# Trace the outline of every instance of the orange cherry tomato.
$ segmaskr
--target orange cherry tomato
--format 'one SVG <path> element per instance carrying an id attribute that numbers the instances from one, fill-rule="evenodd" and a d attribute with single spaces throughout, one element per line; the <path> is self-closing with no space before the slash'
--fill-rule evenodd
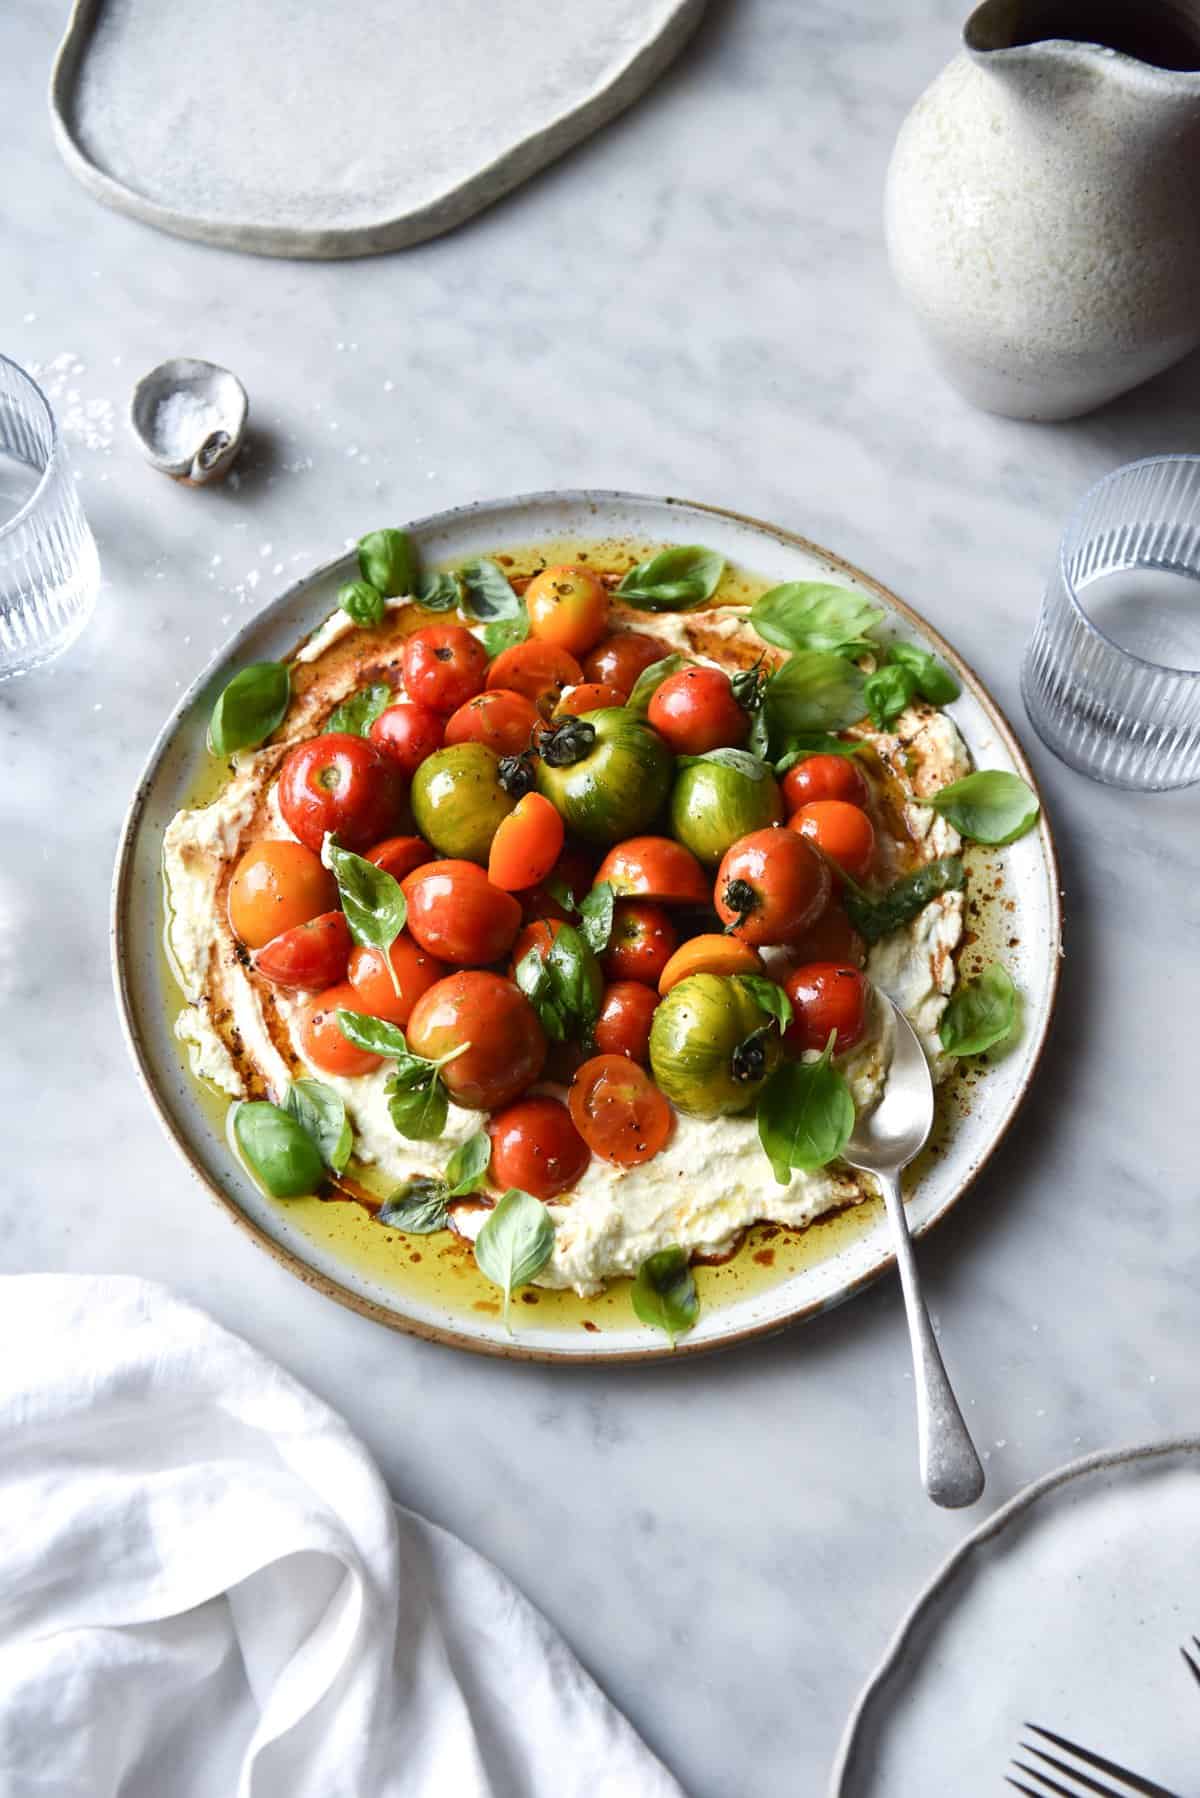
<path id="1" fill-rule="evenodd" d="M 409 699 L 442 715 L 452 713 L 483 688 L 488 665 L 487 653 L 480 641 L 461 625 L 448 622 L 422 627 L 405 640 L 401 661 L 405 691 Z"/>
<path id="2" fill-rule="evenodd" d="M 444 733 L 444 718 L 426 705 L 409 702 L 400 702 L 385 709 L 369 728 L 368 739 L 390 757 L 409 782 L 424 759 L 442 746 Z"/>
<path id="3" fill-rule="evenodd" d="M 617 1166 L 632 1167 L 652 1159 L 668 1142 L 674 1126 L 674 1112 L 655 1084 L 638 1065 L 623 1054 L 601 1054 L 585 1062 L 575 1075 L 568 1093 L 568 1107 L 577 1130 L 594 1154 Z"/>
<path id="4" fill-rule="evenodd" d="M 594 880 L 595 856 L 575 845 L 567 845 L 546 880 L 519 895 L 526 920 L 542 917 L 563 920 L 577 915 L 577 904 L 587 893 Z M 569 912 L 555 895 L 553 887 L 573 896 L 576 906 Z"/>
<path id="5" fill-rule="evenodd" d="M 517 1101 L 492 1117 L 486 1127 L 491 1143 L 490 1177 L 502 1189 L 517 1187 L 544 1201 L 550 1200 L 577 1185 L 590 1160 L 590 1151 L 577 1130 L 565 1105 L 548 1096 L 534 1096 Z"/>
<path id="6" fill-rule="evenodd" d="M 823 1050 L 831 1032 L 836 1031 L 834 1054 L 842 1054 L 861 1039 L 865 1025 L 868 988 L 865 978 L 857 967 L 833 962 L 803 964 L 786 977 L 784 985 L 794 1009 L 793 1019 L 785 1035 L 787 1046 L 795 1053 L 811 1050 Z"/>
<path id="7" fill-rule="evenodd" d="M 389 874 L 400 883 L 418 867 L 436 859 L 436 853 L 419 835 L 389 837 L 366 853 L 365 859 Z"/>
<path id="8" fill-rule="evenodd" d="M 541 715 L 546 716 L 554 709 L 564 688 L 581 683 L 582 670 L 573 656 L 556 644 L 531 639 L 502 651 L 491 663 L 487 675 L 486 688 L 513 691 L 530 700 Z"/>
<path id="9" fill-rule="evenodd" d="M 423 950 L 439 959 L 456 966 L 483 966 L 507 955 L 522 921 L 518 901 L 492 884 L 478 864 L 460 860 L 438 860 L 418 868 L 401 883 L 408 905 L 408 931 Z"/>
<path id="10" fill-rule="evenodd" d="M 555 939 L 566 920 L 545 918 L 535 920 L 522 928 L 516 938 L 511 951 L 510 965 L 513 973 L 531 949 L 537 949 L 544 961 Z"/>
<path id="11" fill-rule="evenodd" d="M 501 757 L 518 754 L 529 748 L 541 720 L 531 700 L 521 693 L 493 687 L 477 695 L 452 714 L 445 727 L 445 741 L 447 745 L 473 741 L 481 742 Z"/>
<path id="12" fill-rule="evenodd" d="M 390 958 L 396 981 L 388 973 L 383 951 L 374 947 L 360 945 L 354 948 L 348 963 L 348 980 L 358 995 L 356 1010 L 402 1026 L 406 1025 L 417 1000 L 450 971 L 445 965 L 419 947 L 405 930 L 391 945 Z"/>
<path id="13" fill-rule="evenodd" d="M 828 900 L 832 880 L 827 864 L 796 832 L 777 826 L 751 833 L 733 844 L 720 863 L 714 890 L 715 909 L 730 933 L 753 945 L 786 943 L 798 936 L 816 920 Z"/>
<path id="14" fill-rule="evenodd" d="M 721 669 L 698 666 L 683 669 L 667 677 L 651 696 L 647 719 L 677 754 L 698 755 L 719 747 L 738 747 L 747 740 L 751 719 L 734 698 L 729 676 Z"/>
<path id="15" fill-rule="evenodd" d="M 834 754 L 820 753 L 806 757 L 787 770 L 781 781 L 784 797 L 790 812 L 796 811 L 809 802 L 820 800 L 843 800 L 858 806 L 865 806 L 869 798 L 869 787 L 865 776 L 853 758 Z"/>
<path id="16" fill-rule="evenodd" d="M 678 983 L 693 974 L 708 973 L 726 976 L 765 973 L 764 965 L 756 950 L 748 944 L 733 937 L 717 933 L 703 933 L 681 944 L 662 970 L 658 982 L 659 995 L 664 996 Z"/>
<path id="17" fill-rule="evenodd" d="M 594 1031 L 595 1048 L 600 1053 L 622 1055 L 642 1065 L 648 1064 L 650 1029 L 659 998 L 654 989 L 637 980 L 618 980 L 605 987 L 599 1016 Z"/>
<path id="18" fill-rule="evenodd" d="M 520 799 L 512 812 L 500 822 L 490 848 L 487 875 L 493 885 L 511 893 L 531 888 L 550 874 L 563 848 L 564 828 L 562 818 L 550 801 L 537 792 L 530 792 Z"/>
<path id="19" fill-rule="evenodd" d="M 551 717 L 557 720 L 566 715 L 581 715 L 590 711 L 623 706 L 627 696 L 614 686 L 603 683 L 585 682 L 564 690 Z"/>
<path id="20" fill-rule="evenodd" d="M 602 965 L 608 979 L 620 981 L 638 980 L 654 987 L 678 944 L 678 935 L 669 915 L 662 906 L 640 901 L 620 900 L 614 905 L 613 928 L 608 945 L 602 956 Z"/>
<path id="21" fill-rule="evenodd" d="M 852 925 L 840 898 L 836 894 L 832 896 L 823 913 L 792 945 L 793 965 L 798 966 L 804 962 L 832 962 L 862 966 L 866 956 L 866 943 Z"/>
<path id="22" fill-rule="evenodd" d="M 617 894 L 668 902 L 707 905 L 711 899 L 709 881 L 696 857 L 680 843 L 666 837 L 644 836 L 626 839 L 608 852 L 595 875 L 595 883 L 610 882 Z"/>
<path id="23" fill-rule="evenodd" d="M 240 858 L 231 876 L 228 893 L 228 917 L 235 935 L 249 949 L 261 949 L 281 934 L 338 907 L 337 883 L 311 848 L 285 839 L 254 843 Z"/>
<path id="24" fill-rule="evenodd" d="M 303 924 L 297 925 L 275 937 L 257 953 L 254 963 L 256 971 L 273 984 L 286 988 L 318 991 L 344 980 L 353 945 L 345 915 L 339 910 L 331 910 Z"/>
<path id="25" fill-rule="evenodd" d="M 532 638 L 558 646 L 579 657 L 592 648 L 607 631 L 610 596 L 601 581 L 589 570 L 577 566 L 559 565 L 544 569 L 532 579 L 525 591 L 524 600 Z"/>
<path id="26" fill-rule="evenodd" d="M 511 1102 L 540 1076 L 546 1053 L 546 1040 L 533 1007 L 512 981 L 490 972 L 460 971 L 445 977 L 419 999 L 409 1019 L 407 1038 L 413 1052 L 434 1060 L 469 1045 L 439 1071 L 453 1102 L 470 1109 L 494 1110 Z"/>
<path id="27" fill-rule="evenodd" d="M 869 871 L 875 854 L 875 831 L 869 816 L 860 806 L 841 800 L 820 800 L 807 803 L 789 820 L 789 828 L 814 844 L 821 852 L 853 878 L 861 878 Z"/>
<path id="28" fill-rule="evenodd" d="M 322 1072 L 338 1077 L 352 1078 L 372 1072 L 382 1064 L 382 1058 L 358 1048 L 342 1032 L 336 1015 L 340 1009 L 359 1010 L 358 994 L 348 981 L 327 989 L 310 999 L 301 1011 L 299 1029 L 301 1048 L 306 1058 Z"/>
<path id="29" fill-rule="evenodd" d="M 608 684 L 628 696 L 644 669 L 671 654 L 670 646 L 646 634 L 631 630 L 623 630 L 606 637 L 586 656 L 582 672 L 588 682 Z"/>
<path id="30" fill-rule="evenodd" d="M 281 766 L 278 784 L 279 808 L 292 831 L 310 850 L 320 853 L 326 833 L 335 832 L 342 846 L 357 852 L 403 826 L 406 809 L 405 780 L 398 765 L 374 743 L 350 733 L 333 732 L 302 742 L 289 751 Z"/>

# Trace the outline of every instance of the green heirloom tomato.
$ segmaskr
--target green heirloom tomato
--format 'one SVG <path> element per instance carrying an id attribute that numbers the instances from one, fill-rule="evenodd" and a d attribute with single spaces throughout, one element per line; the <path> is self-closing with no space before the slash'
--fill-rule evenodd
<path id="1" fill-rule="evenodd" d="M 673 987 L 654 1013 L 649 1042 L 650 1066 L 658 1087 L 678 1110 L 705 1119 L 744 1111 L 752 1105 L 781 1058 L 780 1038 L 770 1018 L 745 987 L 735 978 L 702 973 L 687 977 Z"/>
<path id="2" fill-rule="evenodd" d="M 639 715 L 625 707 L 611 707 L 564 719 L 542 737 L 536 775 L 538 789 L 557 808 L 569 831 L 590 842 L 607 845 L 644 832 L 661 810 L 670 787 L 674 758 L 666 743 Z"/>
<path id="3" fill-rule="evenodd" d="M 480 742 L 466 742 L 439 749 L 422 761 L 413 778 L 410 799 L 417 830 L 444 858 L 470 860 L 486 866 L 493 837 L 500 823 L 514 808 L 516 800 L 500 782 L 500 758 Z"/>
<path id="4" fill-rule="evenodd" d="M 270 1195 L 278 1199 L 299 1198 L 317 1193 L 326 1179 L 325 1166 L 317 1146 L 298 1121 L 279 1107 L 265 1101 L 241 1102 L 232 1109 L 232 1129 L 238 1148 L 251 1170 Z"/>
<path id="5" fill-rule="evenodd" d="M 753 758 L 742 756 L 745 767 L 703 758 L 682 769 L 676 780 L 670 800 L 670 832 L 705 865 L 715 867 L 735 841 L 755 831 L 783 821 L 784 805 L 778 782 L 762 763 L 758 779 L 745 770 L 753 766 Z"/>

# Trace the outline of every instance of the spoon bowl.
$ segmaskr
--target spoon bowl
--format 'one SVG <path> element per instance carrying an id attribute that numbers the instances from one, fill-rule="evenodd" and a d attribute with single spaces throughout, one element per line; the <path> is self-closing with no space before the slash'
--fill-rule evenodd
<path id="1" fill-rule="evenodd" d="M 860 1171 L 899 1170 L 913 1160 L 925 1145 L 932 1130 L 935 1111 L 935 1091 L 929 1064 L 917 1035 L 903 1012 L 889 999 L 880 994 L 891 1014 L 892 1054 L 885 1089 L 877 1106 L 857 1118 L 854 1132 L 843 1153 L 843 1159 Z"/>

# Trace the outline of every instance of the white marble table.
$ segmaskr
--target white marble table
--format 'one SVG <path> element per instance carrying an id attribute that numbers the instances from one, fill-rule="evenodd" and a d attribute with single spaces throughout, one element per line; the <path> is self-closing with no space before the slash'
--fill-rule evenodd
<path id="1" fill-rule="evenodd" d="M 1081 487 L 1119 460 L 1198 444 L 1200 361 L 1082 423 L 1038 429 L 971 413 L 932 373 L 890 288 L 879 231 L 881 175 L 900 116 L 956 43 L 955 0 L 910 0 L 903 31 L 888 0 L 799 7 L 790 0 L 715 0 L 699 38 L 655 94 L 600 137 L 456 235 L 387 259 L 322 266 L 244 259 L 165 238 L 94 205 L 57 162 L 42 95 L 66 0 L 19 0 L 0 24 L 0 114 L 5 123 L 0 349 L 42 369 L 69 434 L 106 575 L 95 624 L 59 666 L 0 689 L 5 853 L 0 858 L 0 1124 L 6 1145 L 0 1235 L 5 1269 L 133 1270 L 171 1283 L 267 1350 L 344 1411 L 379 1456 L 397 1494 L 491 1554 L 547 1612 L 696 1798 L 768 1798 L 821 1793 L 845 1711 L 910 1594 L 978 1516 L 943 1516 L 924 1503 L 915 1480 L 911 1388 L 898 1294 L 892 1283 L 774 1342 L 678 1369 L 559 1372 L 487 1362 L 388 1334 L 308 1291 L 251 1246 L 190 1180 L 138 1093 L 118 1029 L 107 966 L 108 883 L 119 823 L 142 759 L 171 700 L 246 610 L 360 530 L 475 496 L 561 485 L 610 485 L 726 503 L 803 530 L 871 568 L 950 634 L 1018 718 L 1017 661 L 1061 520 Z M 985 1507 L 1079 1452 L 1197 1426 L 1200 1255 L 1193 1143 L 1200 798 L 1113 794 L 1067 773 L 1033 743 L 1063 853 L 1070 926 L 1060 1013 L 1040 1088 L 986 1178 L 922 1252 L 931 1303 L 990 1477 Z M 144 468 L 122 427 L 135 376 L 172 353 L 209 356 L 237 369 L 250 391 L 257 436 L 235 487 L 194 493 Z"/>

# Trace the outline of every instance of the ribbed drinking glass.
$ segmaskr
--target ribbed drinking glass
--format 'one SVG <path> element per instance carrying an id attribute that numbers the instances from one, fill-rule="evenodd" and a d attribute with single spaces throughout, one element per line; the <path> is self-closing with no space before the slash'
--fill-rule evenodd
<path id="1" fill-rule="evenodd" d="M 1140 790 L 1176 788 L 1200 782 L 1200 455 L 1153 457 L 1115 470 L 1088 491 L 1063 535 L 1056 569 L 1047 585 L 1039 621 L 1022 666 L 1022 689 L 1029 718 L 1045 744 L 1070 766 L 1106 784 Z"/>
<path id="2" fill-rule="evenodd" d="M 99 565 L 95 543 L 83 514 L 64 443 L 47 400 L 35 382 L 15 363 L 0 355 L 0 679 L 29 670 L 59 654 L 81 633 L 92 611 L 99 583 Z"/>

